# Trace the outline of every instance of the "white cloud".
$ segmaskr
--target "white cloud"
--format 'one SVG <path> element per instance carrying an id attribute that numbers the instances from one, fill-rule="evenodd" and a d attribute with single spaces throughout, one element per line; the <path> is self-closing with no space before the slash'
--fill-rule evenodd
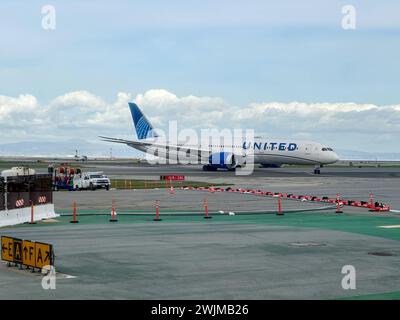
<path id="1" fill-rule="evenodd" d="M 159 126 L 167 125 L 169 120 L 176 120 L 184 126 L 189 123 L 192 126 L 197 128 L 206 125 L 212 117 L 213 121 L 214 121 L 223 117 L 224 111 L 228 111 L 230 107 L 221 98 L 211 97 L 197 97 L 192 95 L 180 98 L 166 90 L 160 89 L 150 90 L 143 94 L 138 94 L 135 99 L 135 100 L 139 106 L 146 110 L 146 114 L 150 115 L 151 120 L 154 120 L 154 125 L 158 124 Z"/>
<path id="2" fill-rule="evenodd" d="M 167 130 L 168 120 L 177 120 L 179 129 L 188 128 L 253 128 L 257 134 L 272 136 L 282 136 L 311 139 L 323 142 L 329 142 L 339 148 L 350 148 L 361 150 L 365 148 L 376 148 L 398 152 L 400 148 L 397 140 L 400 133 L 400 105 L 382 106 L 370 104 L 340 103 L 314 103 L 310 104 L 298 102 L 286 103 L 254 103 L 243 106 L 230 105 L 221 98 L 189 96 L 181 97 L 162 89 L 155 89 L 135 96 L 131 94 L 122 92 L 118 93 L 115 101 L 110 103 L 87 91 L 70 92 L 56 98 L 47 105 L 41 105 L 35 97 L 27 94 L 16 97 L 0 96 L 0 132 L 4 141 L 22 141 L 33 140 L 54 141 L 68 139 L 85 139 L 98 142 L 98 134 L 124 138 L 135 138 L 131 116 L 127 105 L 128 101 L 135 100 L 154 125 Z"/>
<path id="3" fill-rule="evenodd" d="M 30 95 L 20 95 L 15 98 L 1 95 L 0 98 L 0 122 L 8 119 L 11 120 L 11 115 L 16 114 L 21 114 L 28 113 L 34 110 L 38 110 L 39 108 L 38 101 L 34 96 Z"/>
<path id="4" fill-rule="evenodd" d="M 341 103 L 318 103 L 310 104 L 295 102 L 286 104 L 280 103 L 267 103 L 255 104 L 239 109 L 234 117 L 234 120 L 241 121 L 254 121 L 260 125 L 262 121 L 267 124 L 276 127 L 284 126 L 290 130 L 317 132 L 338 132 L 339 130 L 359 132 L 371 131 L 378 132 L 400 132 L 400 114 L 398 106 L 380 106 L 369 104 Z"/>

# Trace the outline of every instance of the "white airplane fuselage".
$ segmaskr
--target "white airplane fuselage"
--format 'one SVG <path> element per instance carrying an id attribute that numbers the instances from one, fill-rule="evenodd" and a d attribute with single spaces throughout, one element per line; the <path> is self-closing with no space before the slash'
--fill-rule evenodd
<path id="1" fill-rule="evenodd" d="M 320 165 L 331 164 L 336 162 L 340 159 L 335 152 L 330 148 L 320 143 L 309 141 L 289 139 L 271 139 L 257 138 L 252 141 L 246 141 L 239 145 L 220 145 L 204 144 L 196 145 L 178 142 L 177 146 L 182 146 L 193 149 L 202 150 L 207 150 L 212 154 L 217 154 L 223 152 L 229 152 L 244 157 L 252 155 L 255 164 L 278 166 L 284 164 L 291 164 Z M 168 150 L 168 141 L 153 138 L 143 140 L 150 144 L 164 145 L 165 148 L 146 146 L 132 146 L 134 148 L 158 157 L 169 159 L 187 160 L 189 159 L 198 160 L 198 157 L 191 157 L 189 153 L 187 154 L 180 153 L 173 150 Z"/>

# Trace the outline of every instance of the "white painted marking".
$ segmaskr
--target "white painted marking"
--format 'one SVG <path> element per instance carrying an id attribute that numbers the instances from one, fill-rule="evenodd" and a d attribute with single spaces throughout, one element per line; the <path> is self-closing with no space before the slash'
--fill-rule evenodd
<path id="1" fill-rule="evenodd" d="M 65 274 L 65 278 L 68 279 L 73 279 L 78 278 L 76 276 L 66 275 Z"/>
<path id="2" fill-rule="evenodd" d="M 390 229 L 393 228 L 400 228 L 400 225 L 389 225 L 385 226 L 379 226 L 377 227 Z"/>

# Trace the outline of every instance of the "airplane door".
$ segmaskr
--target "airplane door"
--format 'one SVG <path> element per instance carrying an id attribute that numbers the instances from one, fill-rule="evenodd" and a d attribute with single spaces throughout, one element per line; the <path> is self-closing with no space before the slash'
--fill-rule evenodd
<path id="1" fill-rule="evenodd" d="M 307 144 L 305 147 L 305 154 L 307 155 L 311 155 L 312 149 L 312 144 Z"/>

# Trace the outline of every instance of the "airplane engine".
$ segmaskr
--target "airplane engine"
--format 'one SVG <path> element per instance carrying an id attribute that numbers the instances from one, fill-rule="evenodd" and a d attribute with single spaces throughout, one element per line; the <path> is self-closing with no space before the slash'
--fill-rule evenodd
<path id="1" fill-rule="evenodd" d="M 232 153 L 228 152 L 220 152 L 212 154 L 209 158 L 209 165 L 205 166 L 204 165 L 204 170 L 211 170 L 224 169 L 233 170 L 237 167 L 243 165 L 245 162 L 245 157 L 236 155 Z"/>

